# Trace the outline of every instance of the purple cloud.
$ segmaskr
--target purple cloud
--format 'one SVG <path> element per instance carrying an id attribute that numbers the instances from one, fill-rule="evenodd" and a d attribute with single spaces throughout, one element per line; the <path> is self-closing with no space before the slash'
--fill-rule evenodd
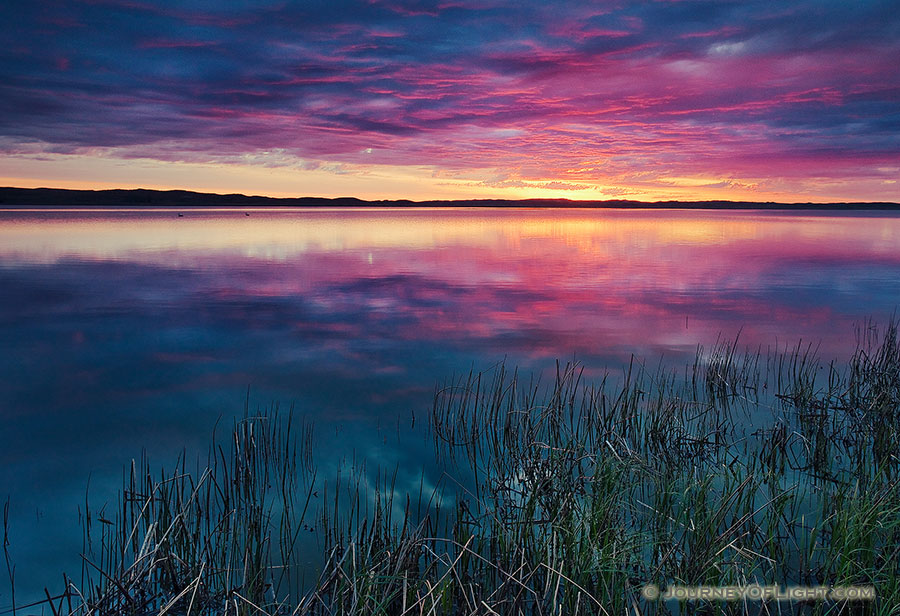
<path id="1" fill-rule="evenodd" d="M 454 173 L 493 168 L 515 179 L 561 189 L 615 179 L 617 184 L 675 176 L 706 174 L 720 178 L 786 176 L 848 180 L 861 177 L 890 180 L 900 160 L 899 68 L 900 20 L 890 2 L 828 3 L 801 1 L 776 6 L 762 2 L 628 2 L 591 8 L 580 3 L 360 2 L 303 3 L 242 2 L 222 4 L 96 0 L 65 3 L 11 1 L 0 10 L 5 25 L 0 36 L 0 133 L 8 155 L 24 143 L 46 148 L 114 148 L 118 155 L 209 162 L 278 150 L 286 156 L 350 164 L 427 165 Z"/>

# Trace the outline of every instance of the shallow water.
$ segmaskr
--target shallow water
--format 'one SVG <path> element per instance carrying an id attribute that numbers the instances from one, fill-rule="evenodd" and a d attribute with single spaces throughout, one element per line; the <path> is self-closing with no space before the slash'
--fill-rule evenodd
<path id="1" fill-rule="evenodd" d="M 0 497 L 10 497 L 10 555 L 15 559 L 18 603 L 60 586 L 64 569 L 77 580 L 81 570 L 78 516 L 90 475 L 92 509 L 114 497 L 123 464 L 147 449 L 153 460 L 169 467 L 179 451 L 203 452 L 216 422 L 241 414 L 249 394 L 250 407 L 289 403 L 315 422 L 318 443 L 335 459 L 356 455 L 374 463 L 399 464 L 409 482 L 417 484 L 429 444 L 399 444 L 397 424 L 428 413 L 436 384 L 469 368 L 484 369 L 502 360 L 536 371 L 554 369 L 554 359 L 582 361 L 588 376 L 619 370 L 632 356 L 676 365 L 693 356 L 697 345 L 737 336 L 750 348 L 814 343 L 824 358 L 845 356 L 854 346 L 854 328 L 869 317 L 885 323 L 900 302 L 900 217 L 879 213 L 828 215 L 807 212 L 471 209 L 423 210 L 203 210 L 135 211 L 0 211 Z M 7 580 L 0 581 L 0 611 L 10 603 Z"/>

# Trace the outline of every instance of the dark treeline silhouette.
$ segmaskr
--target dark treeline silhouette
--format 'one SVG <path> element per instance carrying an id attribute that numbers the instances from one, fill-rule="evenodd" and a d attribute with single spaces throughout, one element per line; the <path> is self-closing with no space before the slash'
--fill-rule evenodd
<path id="1" fill-rule="evenodd" d="M 178 190 L 161 191 L 144 189 L 80 190 L 41 188 L 34 189 L 3 187 L 0 191 L 0 207 L 33 206 L 168 207 L 235 207 L 298 206 L 327 207 L 342 206 L 365 207 L 507 207 L 564 208 L 633 208 L 740 209 L 843 210 L 900 210 L 900 203 L 885 202 L 785 203 L 717 200 L 713 201 L 668 201 L 648 202 L 628 200 L 510 199 L 472 199 L 415 201 L 403 199 L 391 200 L 364 200 L 352 197 L 328 198 L 313 197 L 279 198 L 238 194 L 217 194 Z"/>

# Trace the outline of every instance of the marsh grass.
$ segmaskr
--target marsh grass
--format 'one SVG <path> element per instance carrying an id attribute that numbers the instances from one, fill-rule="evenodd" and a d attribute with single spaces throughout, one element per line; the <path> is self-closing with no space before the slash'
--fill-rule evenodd
<path id="1" fill-rule="evenodd" d="M 462 375 L 437 388 L 427 430 L 444 474 L 437 490 L 400 490 L 394 471 L 356 469 L 330 480 L 317 479 L 311 463 L 312 428 L 296 428 L 290 414 L 266 413 L 237 421 L 226 445 L 212 444 L 207 463 L 189 471 L 183 456 L 172 470 L 153 475 L 146 459 L 128 467 L 116 512 L 85 512 L 85 567 L 80 585 L 70 581 L 66 601 L 50 602 L 53 614 L 568 614 L 896 614 L 900 599 L 900 353 L 895 323 L 880 331 L 868 323 L 857 332 L 857 349 L 846 364 L 824 363 L 811 345 L 762 352 L 741 350 L 736 341 L 719 341 L 681 371 L 649 370 L 635 359 L 619 377 L 588 384 L 579 365 L 557 365 L 555 376 L 547 385 L 500 365 L 487 372 Z M 687 603 L 646 601 L 640 594 L 643 586 L 750 585 L 874 586 L 876 601 Z M 296 567 L 299 533 L 313 531 L 318 538 L 323 566 L 317 579 L 303 580 Z"/>
<path id="2" fill-rule="evenodd" d="M 78 614 L 217 614 L 277 611 L 274 597 L 297 589 L 298 573 L 288 564 L 296 560 L 297 539 L 307 519 L 315 475 L 309 458 L 311 426 L 295 427 L 292 414 L 283 417 L 274 410 L 258 416 L 246 415 L 235 424 L 225 444 L 213 439 L 205 464 L 189 469 L 183 454 L 172 469 L 154 474 L 146 457 L 126 468 L 117 509 L 92 511 L 86 501 L 84 515 L 84 563 L 80 585 L 70 584 L 70 591 L 78 596 Z"/>

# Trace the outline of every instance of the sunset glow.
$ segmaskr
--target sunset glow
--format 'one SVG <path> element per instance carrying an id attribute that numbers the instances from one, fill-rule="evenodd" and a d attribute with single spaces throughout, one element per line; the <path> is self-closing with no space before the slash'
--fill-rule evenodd
<path id="1" fill-rule="evenodd" d="M 247 0 L 226 3 L 114 0 L 58 2 L 13 0 L 3 3 L 0 54 L 0 185 L 75 188 L 172 188 L 265 195 L 427 199 L 563 197 L 573 199 L 714 199 L 797 201 L 900 200 L 900 19 L 894 2 L 733 2 L 679 1 L 582 3 L 417 1 L 302 2 Z"/>

